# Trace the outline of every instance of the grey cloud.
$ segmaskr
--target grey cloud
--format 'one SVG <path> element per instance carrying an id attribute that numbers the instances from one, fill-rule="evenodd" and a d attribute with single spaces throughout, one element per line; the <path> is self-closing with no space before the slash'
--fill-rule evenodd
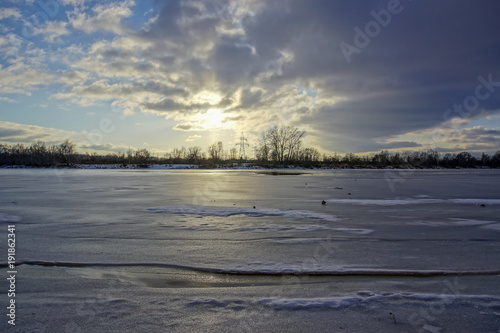
<path id="1" fill-rule="evenodd" d="M 25 130 L 21 129 L 16 129 L 0 128 L 0 139 L 1 137 L 3 141 L 4 140 L 8 138 L 20 136 L 28 134 L 29 132 Z"/>
<path id="2" fill-rule="evenodd" d="M 213 56 L 214 65 L 218 80 L 223 84 L 238 84 L 245 83 L 244 80 L 252 80 L 248 77 L 252 72 L 253 63 L 257 60 L 252 54 L 252 50 L 247 46 L 243 45 L 239 46 L 229 42 L 222 43 L 215 48 Z"/>
<path id="3" fill-rule="evenodd" d="M 357 1 L 349 3 L 338 1 L 292 1 L 280 2 L 280 8 L 273 3 L 245 23 L 249 43 L 255 44 L 262 61 L 277 59 L 280 50 L 288 50 L 294 55 L 292 60 L 284 64 L 272 77 L 274 84 L 284 84 L 288 82 L 310 82 L 320 90 L 320 97 L 340 95 L 348 100 L 344 102 L 327 106 L 305 122 L 326 137 L 331 137 L 330 131 L 338 133 L 328 141 L 335 146 L 337 140 L 346 141 L 353 151 L 364 151 L 366 147 L 365 141 L 435 126 L 445 121 L 443 115 L 446 110 L 473 93 L 479 76 L 494 73 L 493 78 L 500 78 L 500 66 L 497 60 L 500 55 L 500 42 L 493 32 L 500 30 L 500 23 L 495 15 L 500 9 L 500 3 L 489 0 L 480 5 L 472 1 L 461 2 L 439 1 L 401 2 L 404 9 L 400 14 L 392 16 L 391 23 L 379 33 L 360 54 L 354 54 L 352 63 L 348 65 L 338 44 L 343 41 L 353 44 L 355 26 L 362 27 L 373 18 L 369 11 L 385 10 L 388 2 Z M 489 99 L 481 102 L 481 108 L 493 114 L 498 112 L 500 94 L 492 94 Z"/>
<path id="4" fill-rule="evenodd" d="M 392 142 L 385 144 L 380 144 L 380 148 L 378 148 L 382 150 L 391 149 L 412 148 L 419 148 L 423 146 L 419 143 L 406 141 L 401 141 L 399 142 Z"/>
<path id="5" fill-rule="evenodd" d="M 240 103 L 241 103 L 240 107 L 245 108 L 251 107 L 260 102 L 263 94 L 263 90 L 261 89 L 258 90 L 254 92 L 250 91 L 250 89 L 243 89 L 241 99 Z"/>
<path id="6" fill-rule="evenodd" d="M 194 131 L 203 130 L 203 128 L 201 126 L 189 123 L 182 123 L 184 124 L 179 124 L 175 125 L 172 129 L 174 130 L 181 131 Z"/>
<path id="7" fill-rule="evenodd" d="M 114 146 L 110 144 L 104 144 L 100 145 L 82 145 L 81 148 L 83 149 L 87 149 L 101 151 L 110 151 L 114 150 Z"/>
<path id="8" fill-rule="evenodd" d="M 166 98 L 161 101 L 156 103 L 147 103 L 144 105 L 147 109 L 157 111 L 178 111 L 186 108 L 185 107 L 185 106 L 178 103 L 168 98 Z"/>
<path id="9" fill-rule="evenodd" d="M 154 111 L 163 112 L 188 112 L 188 113 L 200 110 L 205 110 L 211 108 L 217 107 L 217 105 L 212 105 L 207 103 L 199 104 L 184 104 L 176 102 L 169 98 L 165 98 L 159 102 L 151 103 L 146 103 L 143 105 L 146 109 Z"/>
<path id="10" fill-rule="evenodd" d="M 194 127 L 190 124 L 178 124 L 172 129 L 177 130 L 188 131 Z"/>

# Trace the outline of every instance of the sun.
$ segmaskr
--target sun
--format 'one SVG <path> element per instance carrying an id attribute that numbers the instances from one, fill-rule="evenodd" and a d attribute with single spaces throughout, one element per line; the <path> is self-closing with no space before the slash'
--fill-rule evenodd
<path id="1" fill-rule="evenodd" d="M 200 124 L 208 130 L 216 130 L 221 129 L 225 126 L 224 122 L 225 118 L 225 116 L 222 110 L 217 108 L 213 108 L 209 109 L 204 113 L 199 114 L 199 119 L 197 119 Z"/>

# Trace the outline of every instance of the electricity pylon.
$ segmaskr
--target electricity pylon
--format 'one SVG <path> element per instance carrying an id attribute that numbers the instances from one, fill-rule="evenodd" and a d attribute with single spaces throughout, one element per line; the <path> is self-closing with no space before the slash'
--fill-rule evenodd
<path id="1" fill-rule="evenodd" d="M 239 156 L 240 160 L 246 159 L 245 146 L 249 146 L 248 142 L 247 144 L 247 140 L 244 136 L 243 132 L 241 132 L 240 142 L 236 144 L 240 148 L 239 151 Z"/>

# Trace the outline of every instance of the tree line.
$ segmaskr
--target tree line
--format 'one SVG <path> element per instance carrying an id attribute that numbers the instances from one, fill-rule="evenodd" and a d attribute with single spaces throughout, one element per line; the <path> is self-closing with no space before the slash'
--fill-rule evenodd
<path id="1" fill-rule="evenodd" d="M 362 156 L 351 154 L 328 156 L 324 155 L 322 161 L 325 165 L 341 167 L 368 168 L 500 168 L 500 151 L 497 151 L 493 156 L 483 153 L 479 158 L 474 156 L 468 152 L 461 152 L 457 154 L 449 153 L 442 155 L 435 150 L 429 150 L 425 151 L 417 151 L 395 152 L 383 151 L 372 156 Z"/>
<path id="2" fill-rule="evenodd" d="M 47 167 L 61 165 L 70 166 L 73 162 L 76 154 L 75 149 L 75 144 L 68 140 L 65 140 L 64 142 L 58 145 L 47 146 L 44 142 L 38 141 L 29 146 L 25 146 L 21 144 L 7 145 L 9 144 L 0 144 L 0 165 L 21 165 L 28 166 Z"/>
<path id="3" fill-rule="evenodd" d="M 262 132 L 254 149 L 255 157 L 248 161 L 240 156 L 235 146 L 226 151 L 222 142 L 218 141 L 207 147 L 205 151 L 199 146 L 175 148 L 171 151 L 161 156 L 153 153 L 146 149 L 133 150 L 129 148 L 126 152 L 101 155 L 94 153 L 78 153 L 75 148 L 75 144 L 68 140 L 58 145 L 47 146 L 45 143 L 38 141 L 27 147 L 21 144 L 0 144 L 0 166 L 18 165 L 38 167 L 71 166 L 77 164 L 104 164 L 135 165 L 139 167 L 147 167 L 152 164 L 193 164 L 204 168 L 229 167 L 237 163 L 247 162 L 264 167 L 285 167 L 289 166 L 312 167 L 376 168 L 483 168 L 500 168 L 500 150 L 491 156 L 484 153 L 478 158 L 468 152 L 440 155 L 436 150 L 395 152 L 384 151 L 370 156 L 349 153 L 344 155 L 321 155 L 317 149 L 312 147 L 304 147 L 302 140 L 306 132 L 291 126 L 280 127 L 274 126 Z"/>

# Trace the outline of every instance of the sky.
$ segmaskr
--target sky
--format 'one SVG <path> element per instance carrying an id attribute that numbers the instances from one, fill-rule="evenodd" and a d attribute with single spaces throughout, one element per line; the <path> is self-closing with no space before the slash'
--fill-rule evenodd
<path id="1" fill-rule="evenodd" d="M 32 143 L 40 140 L 51 146 L 68 139 L 76 143 L 78 151 L 104 154 L 144 148 L 161 155 L 177 147 L 199 146 L 204 149 L 216 141 L 223 141 L 227 150 L 236 146 L 243 131 L 252 151 L 261 132 L 272 126 L 294 126 L 306 131 L 303 145 L 317 148 L 321 153 L 334 154 L 434 149 L 442 153 L 466 151 L 493 154 L 500 149 L 500 3 L 496 0 L 355 0 L 164 0 L 97 0 L 1 0 L 0 5 L 0 143 Z"/>

